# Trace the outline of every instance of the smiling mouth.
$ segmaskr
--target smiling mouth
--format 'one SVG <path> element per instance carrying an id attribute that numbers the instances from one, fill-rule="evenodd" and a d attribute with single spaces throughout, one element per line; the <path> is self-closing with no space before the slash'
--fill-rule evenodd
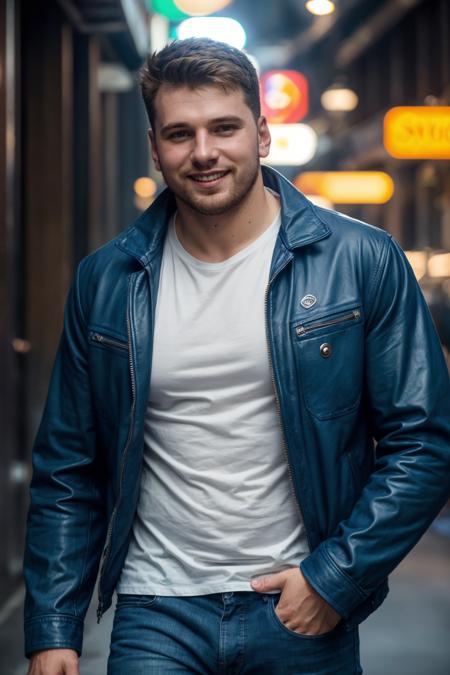
<path id="1" fill-rule="evenodd" d="M 197 183 L 208 184 L 216 182 L 228 174 L 228 171 L 217 171 L 217 172 L 206 174 L 191 174 L 189 177 Z"/>

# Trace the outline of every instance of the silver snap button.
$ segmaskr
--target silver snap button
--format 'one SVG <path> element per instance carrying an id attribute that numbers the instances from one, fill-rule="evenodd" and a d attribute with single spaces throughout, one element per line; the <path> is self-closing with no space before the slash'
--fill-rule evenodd
<path id="1" fill-rule="evenodd" d="M 320 355 L 324 358 L 328 358 L 330 357 L 332 352 L 332 348 L 331 344 L 327 343 L 323 343 L 320 347 Z"/>

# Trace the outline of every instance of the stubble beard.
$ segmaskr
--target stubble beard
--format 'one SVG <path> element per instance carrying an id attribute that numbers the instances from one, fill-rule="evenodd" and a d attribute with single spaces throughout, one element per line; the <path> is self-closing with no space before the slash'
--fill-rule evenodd
<path id="1" fill-rule="evenodd" d="M 239 177 L 239 183 L 235 182 L 235 186 L 231 194 L 219 195 L 214 194 L 210 195 L 197 195 L 174 185 L 172 181 L 168 181 L 162 170 L 162 173 L 168 186 L 173 192 L 177 199 L 194 211 L 207 216 L 215 216 L 224 214 L 235 209 L 243 202 L 254 186 L 259 176 L 260 166 L 259 155 L 257 155 L 251 169 L 247 170 L 243 176 Z"/>

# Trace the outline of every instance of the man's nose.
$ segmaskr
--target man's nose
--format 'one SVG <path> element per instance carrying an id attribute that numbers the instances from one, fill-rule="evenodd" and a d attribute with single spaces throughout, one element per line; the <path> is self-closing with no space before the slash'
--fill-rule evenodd
<path id="1" fill-rule="evenodd" d="M 197 133 L 195 137 L 191 157 L 191 161 L 195 164 L 200 164 L 202 165 L 214 163 L 219 158 L 219 153 L 213 138 L 207 132 L 202 130 Z"/>

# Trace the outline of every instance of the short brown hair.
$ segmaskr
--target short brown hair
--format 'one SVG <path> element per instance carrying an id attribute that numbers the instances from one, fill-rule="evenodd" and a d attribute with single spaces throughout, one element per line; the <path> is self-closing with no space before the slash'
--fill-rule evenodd
<path id="1" fill-rule="evenodd" d="M 242 89 L 245 101 L 257 121 L 260 116 L 260 101 L 258 76 L 253 65 L 243 52 L 227 44 L 207 38 L 189 38 L 174 41 L 159 51 L 148 55 L 141 69 L 139 81 L 150 124 L 154 127 L 155 113 L 154 102 L 160 86 L 165 84 L 194 87 L 213 85 L 221 87 L 226 91 Z"/>

